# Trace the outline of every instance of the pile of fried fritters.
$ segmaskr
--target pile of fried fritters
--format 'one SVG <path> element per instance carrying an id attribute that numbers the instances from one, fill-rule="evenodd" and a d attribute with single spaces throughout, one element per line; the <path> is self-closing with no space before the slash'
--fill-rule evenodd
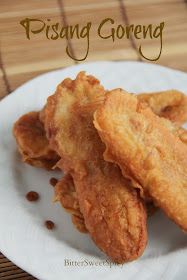
<path id="1" fill-rule="evenodd" d="M 80 71 L 75 80 L 67 78 L 58 85 L 54 94 L 48 98 L 44 108 L 39 112 L 31 112 L 19 118 L 14 125 L 13 132 L 23 161 L 34 166 L 49 169 L 60 168 L 64 173 L 63 178 L 55 185 L 55 198 L 72 216 L 72 221 L 79 231 L 89 233 L 95 244 L 115 262 L 122 263 L 133 260 L 142 255 L 147 243 L 147 213 L 152 212 L 153 208 L 160 207 L 182 230 L 187 231 L 187 132 L 180 126 L 187 121 L 187 97 L 181 92 L 174 90 L 165 91 L 156 93 L 135 95 L 120 89 L 106 91 L 96 78 Z"/>

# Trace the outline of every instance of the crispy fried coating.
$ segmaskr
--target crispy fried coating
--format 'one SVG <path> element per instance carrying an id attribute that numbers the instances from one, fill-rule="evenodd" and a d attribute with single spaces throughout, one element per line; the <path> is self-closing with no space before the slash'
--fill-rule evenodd
<path id="1" fill-rule="evenodd" d="M 109 93 L 103 105 L 95 113 L 94 123 L 106 147 L 104 155 L 105 160 L 116 163 L 120 166 L 123 175 L 131 179 L 135 187 L 140 187 L 146 196 L 150 196 L 157 205 L 164 210 L 167 215 L 177 224 L 187 232 L 187 146 L 182 142 L 178 136 L 174 134 L 160 117 L 156 116 L 148 106 L 139 102 L 137 98 L 119 89 Z"/>
<path id="2" fill-rule="evenodd" d="M 47 105 L 45 109 L 45 126 L 47 134 L 51 147 L 56 150 L 67 160 L 73 161 L 88 160 L 94 160 L 99 157 L 102 158 L 103 144 L 102 142 L 95 150 L 93 145 L 99 141 L 99 137 L 93 128 L 92 120 L 95 109 L 103 102 L 105 95 L 105 90 L 100 84 L 98 80 L 91 76 L 86 76 L 82 71 L 73 82 L 71 79 L 67 78 L 60 84 L 58 86 L 55 94 L 49 97 L 47 101 Z M 82 137 L 82 133 L 83 127 L 85 130 Z M 84 137 L 86 137 L 87 141 L 83 141 Z M 70 114 L 69 109 L 73 112 Z M 60 119 L 62 115 L 64 119 Z M 76 145 L 74 144 L 76 139 Z"/>
<path id="3" fill-rule="evenodd" d="M 72 176 L 68 173 L 59 181 L 58 182 L 55 186 L 55 202 L 58 201 L 60 202 L 62 206 L 67 212 L 71 214 L 72 220 L 73 223 L 78 230 L 83 233 L 87 233 L 88 232 L 85 225 L 84 218 L 82 214 L 80 209 L 79 202 L 75 188 L 75 187 Z M 157 209 L 152 202 L 148 202 L 150 203 L 146 203 L 147 215 L 151 216 L 155 213 Z M 59 162 L 58 166 L 62 168 L 63 168 L 61 163 Z"/>
<path id="4" fill-rule="evenodd" d="M 55 201 L 60 201 L 62 205 L 69 213 L 74 214 L 78 216 L 82 217 L 82 212 L 81 214 L 80 209 L 76 192 L 72 176 L 71 175 L 67 173 L 62 179 L 58 181 L 58 182 L 55 186 Z"/>
<path id="5" fill-rule="evenodd" d="M 48 98 L 47 104 L 45 112 L 46 116 L 45 122 L 47 134 L 51 145 L 58 153 L 61 157 L 60 165 L 63 170 L 70 172 L 74 182 L 78 198 L 81 211 L 84 217 L 85 224 L 92 238 L 98 247 L 102 250 L 115 262 L 121 263 L 138 258 L 143 252 L 147 242 L 146 217 L 146 211 L 143 203 L 137 191 L 129 186 L 129 182 L 123 177 L 119 168 L 115 165 L 104 161 L 103 158 L 104 145 L 101 141 L 93 125 L 93 114 L 98 107 L 103 101 L 105 97 L 105 92 L 103 88 L 95 78 L 91 76 L 86 76 L 82 71 L 73 82 L 71 79 L 66 79 L 58 86 L 55 94 Z"/>
<path id="6" fill-rule="evenodd" d="M 88 231 L 85 225 L 84 219 L 83 215 L 82 217 L 74 215 L 72 215 L 71 218 L 72 222 L 79 232 L 84 233 L 88 233 Z"/>
<path id="7" fill-rule="evenodd" d="M 46 132 L 45 134 L 44 126 L 39 119 L 39 112 L 31 112 L 22 116 L 18 119 L 14 125 L 13 129 L 13 133 L 16 139 L 19 151 L 22 157 L 23 161 L 33 166 L 45 168 L 50 169 L 54 166 L 59 159 L 59 156 L 49 147 L 49 143 L 46 137 Z"/>
<path id="8" fill-rule="evenodd" d="M 61 204 L 64 209 L 71 214 L 73 223 L 78 230 L 83 233 L 87 233 L 87 230 L 84 222 L 84 218 L 80 210 L 79 203 L 77 195 L 74 184 L 73 179 L 71 175 L 67 173 L 56 185 L 55 188 L 55 201 L 60 201 Z"/>
<path id="9" fill-rule="evenodd" d="M 143 204 L 139 197 L 137 191 L 133 192 L 127 180 L 123 177 L 119 168 L 115 165 L 100 160 L 99 162 L 90 162 L 82 166 L 86 171 L 87 174 L 83 177 L 81 176 L 77 176 L 77 172 L 73 175 L 81 209 L 84 215 L 85 223 L 94 241 L 100 249 L 102 249 L 114 262 L 121 263 L 133 260 L 139 257 L 143 253 L 147 241 L 146 224 L 146 212 Z"/>
<path id="10" fill-rule="evenodd" d="M 187 121 L 187 96 L 185 96 L 182 92 L 175 90 L 168 90 L 166 91 L 160 92 L 148 93 L 137 95 L 138 99 L 146 103 L 150 106 L 154 113 L 162 117 L 166 118 L 170 120 L 174 123 L 179 126 L 183 124 Z"/>
<path id="11" fill-rule="evenodd" d="M 161 114 L 160 116 L 166 118 L 170 120 L 177 125 L 180 126 L 187 122 L 187 97 L 185 96 L 183 100 L 179 106 L 175 106 L 171 107 L 170 106 L 166 108 L 165 109 Z"/>
<path id="12" fill-rule="evenodd" d="M 44 106 L 39 112 L 39 119 L 41 123 L 43 123 L 44 126 L 45 124 L 45 110 L 46 106 Z"/>
<path id="13" fill-rule="evenodd" d="M 181 141 L 187 145 L 187 130 L 181 127 L 177 130 L 177 134 Z"/>

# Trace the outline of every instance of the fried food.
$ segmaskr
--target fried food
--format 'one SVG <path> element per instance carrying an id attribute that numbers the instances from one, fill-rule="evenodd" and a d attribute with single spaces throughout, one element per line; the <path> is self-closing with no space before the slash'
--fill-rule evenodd
<path id="1" fill-rule="evenodd" d="M 146 224 L 146 212 L 143 204 L 136 190 L 132 193 L 132 189 L 129 185 L 129 182 L 123 177 L 119 168 L 115 165 L 99 161 L 101 162 L 91 162 L 88 164 L 84 164 L 84 169 L 86 168 L 87 175 L 83 177 L 78 177 L 77 174 L 73 174 L 75 184 L 79 199 L 79 204 L 84 215 L 85 223 L 94 241 L 100 249 L 102 249 L 114 262 L 121 263 L 128 261 L 133 260 L 140 256 L 143 252 L 147 241 Z"/>
<path id="2" fill-rule="evenodd" d="M 187 145 L 187 130 L 181 127 L 181 129 L 180 127 L 177 131 L 177 134 L 181 141 Z"/>
<path id="3" fill-rule="evenodd" d="M 44 126 L 45 124 L 45 110 L 46 106 L 44 106 L 39 112 L 39 119 L 41 123 L 43 123 Z"/>
<path id="4" fill-rule="evenodd" d="M 180 105 L 183 94 L 177 91 L 173 90 L 169 91 L 167 91 L 159 93 L 145 94 L 141 94 L 137 96 L 139 99 L 150 104 L 151 106 L 158 115 L 166 108 L 175 106 Z M 154 206 L 153 202 L 147 202 L 146 204 L 147 212 L 149 216 L 153 215 L 157 209 L 158 208 Z M 44 108 L 40 113 L 40 118 L 44 123 L 45 110 L 45 106 Z M 76 197 L 77 200 L 76 205 L 79 205 L 78 198 Z M 84 219 L 82 222 L 83 217 L 82 215 L 81 220 L 81 226 Z M 70 191 L 69 194 L 74 196 Z M 74 192 L 77 192 L 75 191 L 75 187 L 74 186 Z M 79 222 L 79 221 L 80 217 L 78 220 L 78 224 Z M 70 206 L 73 208 L 73 205 Z M 75 208 L 73 211 L 76 210 Z M 65 205 L 64 208 L 66 208 Z"/>
<path id="5" fill-rule="evenodd" d="M 84 233 L 88 233 L 88 231 L 85 225 L 84 219 L 83 215 L 82 217 L 74 215 L 72 215 L 71 218 L 72 222 L 79 232 Z"/>
<path id="6" fill-rule="evenodd" d="M 72 221 L 75 226 L 79 231 L 83 233 L 87 233 L 88 232 L 85 225 L 84 218 L 82 214 L 80 209 L 79 202 L 75 188 L 75 187 L 72 176 L 68 173 L 59 181 L 58 182 L 55 186 L 55 202 L 60 202 L 62 206 L 67 212 L 71 214 Z M 156 211 L 157 209 L 152 202 L 148 202 L 147 204 L 146 202 L 146 208 L 148 216 L 152 216 Z M 59 169 L 61 165 L 61 169 L 63 164 L 58 163 Z"/>
<path id="7" fill-rule="evenodd" d="M 39 112 L 32 112 L 25 115 L 20 118 L 14 126 L 15 136 L 18 142 L 18 145 L 20 152 L 24 158 L 22 160 L 34 166 L 39 167 L 50 169 L 55 165 L 60 158 L 58 155 L 55 161 L 55 158 L 57 154 L 46 149 L 46 145 L 49 145 L 48 141 L 45 135 L 44 129 L 45 117 L 45 107 Z M 80 232 L 85 233 L 87 232 L 84 222 L 83 214 L 80 211 L 78 199 L 76 194 L 74 185 L 72 177 L 68 173 L 58 182 L 55 188 L 56 200 L 61 202 L 61 204 L 66 210 L 72 214 L 72 222 Z M 27 156 L 25 159 L 25 152 Z M 25 150 L 26 147 L 29 151 Z M 44 148 L 42 151 L 41 147 Z M 54 160 L 52 159 L 54 155 Z M 32 143 L 31 138 L 33 141 Z"/>
<path id="8" fill-rule="evenodd" d="M 40 167 L 48 169 L 52 169 L 59 159 L 59 156 L 49 147 L 49 143 L 46 137 L 46 132 L 45 134 L 44 126 L 39 119 L 39 112 L 31 112 L 24 115 L 18 119 L 14 125 L 13 129 L 13 133 L 16 139 L 19 151 L 22 157 L 23 161 L 33 166 Z"/>
<path id="9" fill-rule="evenodd" d="M 84 218 L 80 210 L 79 203 L 72 176 L 69 174 L 67 174 L 56 184 L 55 189 L 55 201 L 59 201 L 64 209 L 71 214 L 73 223 L 79 231 L 83 233 L 87 233 L 87 230 L 84 222 Z"/>
<path id="10" fill-rule="evenodd" d="M 175 90 L 167 90 L 167 91 L 143 94 L 137 95 L 138 99 L 146 103 L 150 106 L 154 113 L 162 117 L 166 118 L 170 120 L 177 125 L 180 126 L 186 122 L 187 120 L 187 96 L 185 96 L 182 92 Z"/>
<path id="11" fill-rule="evenodd" d="M 150 108 L 140 101 L 134 96 L 127 93 L 122 90 L 118 89 L 109 93 L 103 105 L 95 112 L 94 123 L 102 140 L 106 144 L 106 149 L 104 155 L 105 160 L 118 164 L 120 167 L 124 176 L 130 178 L 134 187 L 139 187 L 145 196 L 149 196 L 154 202 L 158 206 L 163 209 L 168 216 L 185 231 L 187 231 L 187 145 L 181 141 L 179 137 L 169 130 L 167 125 L 164 124 L 163 119 L 155 115 Z"/>
<path id="12" fill-rule="evenodd" d="M 45 124 L 48 137 L 52 148 L 57 151 L 61 158 L 60 165 L 63 170 L 70 173 L 73 178 L 79 202 L 81 212 L 83 214 L 86 227 L 97 246 L 102 250 L 114 261 L 120 263 L 136 259 L 143 253 L 147 242 L 146 217 L 146 210 L 137 190 L 129 186 L 129 182 L 123 177 L 119 168 L 117 165 L 105 162 L 103 158 L 104 145 L 101 141 L 93 125 L 93 114 L 100 104 L 101 105 L 105 97 L 105 90 L 93 76 L 87 76 L 82 71 L 73 82 L 71 79 L 66 79 L 58 86 L 55 94 L 48 98 L 47 105 L 45 111 Z"/>

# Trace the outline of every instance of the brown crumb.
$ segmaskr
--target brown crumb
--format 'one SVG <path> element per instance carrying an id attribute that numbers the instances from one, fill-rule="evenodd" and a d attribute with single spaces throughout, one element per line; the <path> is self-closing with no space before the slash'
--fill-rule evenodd
<path id="1" fill-rule="evenodd" d="M 55 178 L 53 176 L 50 180 L 50 184 L 54 187 L 58 182 L 59 181 Z"/>
<path id="2" fill-rule="evenodd" d="M 34 191 L 31 191 L 27 193 L 26 196 L 27 200 L 31 202 L 36 201 L 39 199 L 39 194 L 38 193 Z"/>
<path id="3" fill-rule="evenodd" d="M 46 222 L 45 220 L 45 225 L 48 230 L 52 230 L 55 226 L 54 222 L 53 222 L 49 220 L 47 220 Z"/>

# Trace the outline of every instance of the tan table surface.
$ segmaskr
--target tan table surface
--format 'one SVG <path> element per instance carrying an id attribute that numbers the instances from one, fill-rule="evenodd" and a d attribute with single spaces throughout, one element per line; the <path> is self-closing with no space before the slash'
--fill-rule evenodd
<path id="1" fill-rule="evenodd" d="M 59 22 L 64 25 L 84 24 L 91 21 L 93 29 L 97 27 L 103 18 L 111 18 L 115 20 L 116 25 L 139 24 L 143 25 L 156 24 L 165 21 L 165 27 L 163 37 L 163 49 L 161 57 L 155 63 L 184 71 L 187 71 L 187 1 L 183 0 L 79 0 L 47 0 L 43 1 L 35 0 L 26 1 L 22 0 L 0 0 L 0 98 L 6 96 L 23 83 L 32 78 L 42 73 L 76 64 L 78 62 L 69 58 L 65 51 L 67 43 L 75 57 L 81 58 L 85 55 L 86 47 L 85 42 L 77 39 L 67 40 L 47 40 L 43 34 L 38 34 L 30 40 L 27 40 L 23 29 L 19 22 L 25 18 L 51 19 L 55 22 Z M 103 40 L 97 36 L 93 31 L 90 35 L 90 49 L 88 57 L 86 61 L 107 60 L 122 60 L 147 61 L 140 56 L 138 49 L 142 41 L 133 38 L 115 41 L 113 44 L 110 40 Z M 0 253 L 0 279 L 4 280 L 15 279 L 35 279 L 12 263 Z M 152 40 L 147 39 L 142 42 L 144 52 L 150 57 L 154 57 L 159 53 L 160 41 L 156 39 Z"/>

